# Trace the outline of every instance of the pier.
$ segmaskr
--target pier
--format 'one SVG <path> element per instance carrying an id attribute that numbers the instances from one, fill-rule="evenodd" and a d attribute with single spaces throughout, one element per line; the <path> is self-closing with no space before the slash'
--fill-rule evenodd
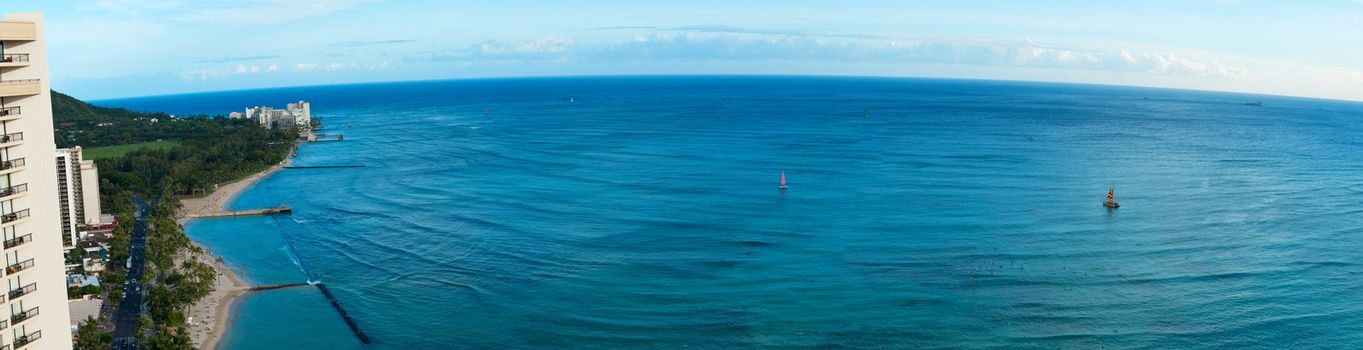
<path id="1" fill-rule="evenodd" d="M 282 205 L 274 208 L 256 209 L 229 211 L 219 211 L 211 213 L 189 215 L 188 218 L 201 218 L 224 217 L 256 216 L 261 215 L 270 215 L 291 213 L 291 208 L 287 206 Z"/>
<path id="2" fill-rule="evenodd" d="M 263 291 L 293 287 L 304 286 L 308 285 L 308 283 L 303 283 L 291 283 L 279 284 L 267 285 L 255 286 L 248 289 L 248 291 Z"/>
<path id="3" fill-rule="evenodd" d="M 316 286 L 322 293 L 339 314 L 343 320 L 359 340 L 364 344 L 369 344 L 372 342 L 367 335 L 362 331 L 354 320 L 346 311 L 335 297 L 323 283 L 317 283 Z"/>
<path id="4" fill-rule="evenodd" d="M 344 135 L 338 134 L 333 135 L 327 134 L 312 134 L 308 141 L 311 142 L 327 142 L 344 141 Z"/>

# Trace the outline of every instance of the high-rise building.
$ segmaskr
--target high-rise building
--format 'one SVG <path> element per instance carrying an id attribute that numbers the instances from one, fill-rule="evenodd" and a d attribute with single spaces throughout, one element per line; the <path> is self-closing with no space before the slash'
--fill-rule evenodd
<path id="1" fill-rule="evenodd" d="M 93 226 L 102 224 L 101 219 L 102 209 L 100 203 L 100 190 L 98 172 L 98 168 L 93 160 L 83 160 L 79 163 L 83 203 L 84 225 Z"/>
<path id="2" fill-rule="evenodd" d="M 306 101 L 300 101 L 296 103 L 288 103 L 284 109 L 277 109 L 267 106 L 259 106 L 246 108 L 245 113 L 232 112 L 230 115 L 232 119 L 242 118 L 251 119 L 267 129 L 272 129 L 277 126 L 288 128 L 301 128 L 310 127 L 312 124 L 310 108 L 310 103 Z"/>
<path id="3" fill-rule="evenodd" d="M 68 349 L 72 347 L 66 298 L 62 237 L 57 230 L 59 226 L 54 134 L 46 48 L 43 36 L 43 16 L 37 13 L 3 15 L 0 19 L 0 136 L 0 199 L 0 230 L 3 234 L 3 268 L 4 292 L 0 299 L 0 349 Z"/>
<path id="4" fill-rule="evenodd" d="M 82 166 L 83 166 L 82 151 L 80 147 L 56 149 L 56 171 L 58 192 L 60 224 L 63 248 L 68 250 L 74 248 L 79 238 L 81 228 L 87 224 L 86 220 L 87 216 L 85 202 L 84 184 Z"/>

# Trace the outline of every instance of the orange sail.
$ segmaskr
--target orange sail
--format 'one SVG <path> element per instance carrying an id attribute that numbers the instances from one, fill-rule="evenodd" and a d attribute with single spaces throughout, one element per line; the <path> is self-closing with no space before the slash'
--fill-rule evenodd
<path id="1" fill-rule="evenodd" d="M 1110 208 L 1118 208 L 1119 204 L 1115 201 L 1114 197 L 1115 191 L 1115 181 L 1110 188 L 1106 199 L 1103 203 L 1104 206 Z"/>

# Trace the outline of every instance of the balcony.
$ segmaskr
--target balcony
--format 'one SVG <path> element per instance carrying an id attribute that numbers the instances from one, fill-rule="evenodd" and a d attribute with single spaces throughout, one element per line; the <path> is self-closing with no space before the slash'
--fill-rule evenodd
<path id="1" fill-rule="evenodd" d="M 12 264 L 6 267 L 6 274 L 12 274 L 20 272 L 35 266 L 32 258 L 29 259 L 18 263 Z"/>
<path id="2" fill-rule="evenodd" d="M 13 344 L 16 350 L 19 348 L 34 342 L 41 338 L 41 331 L 35 331 L 35 332 L 24 335 L 16 338 Z"/>
<path id="3" fill-rule="evenodd" d="M 29 21 L 7 20 L 0 20 L 0 40 L 9 41 L 30 41 L 37 40 L 37 26 L 35 22 Z"/>
<path id="4" fill-rule="evenodd" d="M 35 307 L 20 313 L 15 314 L 11 317 L 11 321 L 10 321 L 12 325 L 17 325 L 26 320 L 34 317 L 38 315 L 38 307 Z M 16 345 L 18 342 L 16 339 Z"/>
<path id="5" fill-rule="evenodd" d="M 9 197 L 27 192 L 28 190 L 27 184 L 18 184 L 20 185 L 11 186 L 6 188 L 0 189 L 0 200 L 11 199 L 7 197 Z"/>
<path id="6" fill-rule="evenodd" d="M 29 54 L 0 54 L 0 67 L 14 67 L 27 66 L 29 63 Z"/>
<path id="7" fill-rule="evenodd" d="M 0 81 L 0 97 L 26 96 L 31 95 L 36 95 L 42 93 L 42 85 L 40 79 L 25 79 L 21 80 L 8 80 Z"/>
<path id="8" fill-rule="evenodd" d="M 0 330 L 2 330 L 8 328 L 9 322 L 9 320 L 5 319 L 0 319 Z"/>
<path id="9" fill-rule="evenodd" d="M 25 235 L 6 240 L 3 241 L 3 249 L 9 249 L 14 248 L 30 242 L 32 241 L 32 234 L 25 234 Z M 1 330 L 4 327 L 0 327 Z"/>
<path id="10" fill-rule="evenodd" d="M 11 301 L 18 298 L 36 291 L 36 283 L 31 283 L 20 288 L 9 291 L 8 296 Z"/>
<path id="11" fill-rule="evenodd" d="M 23 139 L 23 132 L 15 133 L 0 135 L 0 147 L 9 147 L 17 145 L 22 143 Z"/>
<path id="12" fill-rule="evenodd" d="M 29 217 L 29 209 L 25 209 L 23 210 L 11 213 L 0 215 L 0 224 L 6 224 L 14 222 Z"/>
<path id="13" fill-rule="evenodd" d="M 13 172 L 10 170 L 14 170 L 24 166 L 25 162 L 23 158 L 16 159 L 0 162 L 0 172 Z"/>
<path id="14" fill-rule="evenodd" d="M 6 121 L 13 120 L 17 119 L 20 115 L 21 110 L 17 105 L 12 107 L 6 107 L 0 108 L 0 121 Z"/>

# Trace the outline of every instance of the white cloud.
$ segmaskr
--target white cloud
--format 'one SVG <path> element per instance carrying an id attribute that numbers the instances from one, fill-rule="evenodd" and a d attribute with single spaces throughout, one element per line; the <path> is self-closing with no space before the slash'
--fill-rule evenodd
<path id="1" fill-rule="evenodd" d="M 1166 74 L 1239 78 L 1249 76 L 1248 70 L 1241 68 L 1227 67 L 1216 61 L 1202 62 L 1192 60 L 1170 53 L 1165 54 L 1148 54 L 1144 57 L 1151 67 L 1148 72 L 1156 74 Z"/>
<path id="2" fill-rule="evenodd" d="M 378 63 L 338 62 L 318 63 L 314 62 L 308 63 L 298 63 L 293 66 L 294 70 L 300 72 L 323 72 L 349 70 L 377 70 L 390 69 L 391 65 L 386 61 Z"/>
<path id="3" fill-rule="evenodd" d="M 475 53 L 481 56 L 490 57 L 522 57 L 528 55 L 561 54 L 565 53 L 575 46 L 575 42 L 571 39 L 558 38 L 550 36 L 533 40 L 516 43 L 511 43 L 495 41 L 488 41 L 477 44 Z"/>
<path id="4" fill-rule="evenodd" d="M 1136 63 L 1137 61 L 1135 57 L 1128 51 L 1122 48 L 1119 52 L 1120 58 L 1124 61 L 1128 63 Z"/>
<path id="5" fill-rule="evenodd" d="M 182 80 L 189 81 L 200 81 L 237 75 L 251 75 L 263 73 L 275 72 L 279 69 L 276 64 L 271 64 L 267 66 L 239 64 L 220 67 L 214 67 L 181 71 L 178 75 Z"/>
<path id="6" fill-rule="evenodd" d="M 829 38 L 813 36 L 790 36 L 661 32 L 650 35 L 635 35 L 625 41 L 587 44 L 579 43 L 570 38 L 548 37 L 520 42 L 486 41 L 464 49 L 420 53 L 407 56 L 409 61 L 460 62 L 527 62 L 540 61 L 579 62 L 584 61 L 617 62 L 675 61 L 684 62 L 769 61 L 900 63 L 959 64 L 965 65 L 1107 71 L 1170 76 L 1188 76 L 1222 78 L 1243 78 L 1253 76 L 1248 69 L 1229 65 L 1210 59 L 1167 52 L 1135 52 L 1126 49 L 1102 50 L 1044 47 L 1033 41 L 1016 42 L 940 41 L 905 42 L 898 40 Z"/>

